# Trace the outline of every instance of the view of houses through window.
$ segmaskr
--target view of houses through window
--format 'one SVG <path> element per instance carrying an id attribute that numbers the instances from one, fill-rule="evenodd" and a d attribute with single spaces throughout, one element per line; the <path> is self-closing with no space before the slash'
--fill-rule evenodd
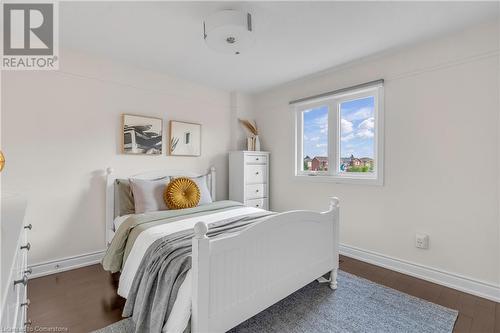
<path id="1" fill-rule="evenodd" d="M 329 110 L 327 106 L 323 106 L 309 110 L 303 112 L 303 148 L 304 160 L 303 171 L 328 171 L 328 159 L 327 155 L 328 149 L 328 112 Z"/>
<path id="2" fill-rule="evenodd" d="M 374 97 L 371 96 L 366 98 L 351 100 L 339 104 L 340 128 L 340 155 L 339 172 L 373 172 L 374 166 L 374 146 L 375 148 L 374 133 L 375 122 L 374 113 Z"/>
<path id="3" fill-rule="evenodd" d="M 339 155 L 338 168 L 337 172 L 341 173 L 350 172 L 374 172 L 375 124 L 375 98 L 371 96 L 369 97 L 345 101 L 338 104 L 339 130 L 340 143 L 339 144 Z M 324 106 L 308 110 L 303 112 L 303 171 L 311 171 L 315 172 L 328 171 L 329 167 L 328 148 L 328 107 Z"/>

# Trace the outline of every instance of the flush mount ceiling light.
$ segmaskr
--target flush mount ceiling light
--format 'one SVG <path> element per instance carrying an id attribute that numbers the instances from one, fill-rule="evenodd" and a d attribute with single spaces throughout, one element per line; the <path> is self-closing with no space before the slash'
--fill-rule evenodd
<path id="1" fill-rule="evenodd" d="M 213 14 L 204 20 L 204 39 L 209 48 L 217 52 L 237 55 L 247 50 L 251 47 L 255 40 L 252 24 L 252 17 L 250 13 L 233 10 L 224 10 Z"/>

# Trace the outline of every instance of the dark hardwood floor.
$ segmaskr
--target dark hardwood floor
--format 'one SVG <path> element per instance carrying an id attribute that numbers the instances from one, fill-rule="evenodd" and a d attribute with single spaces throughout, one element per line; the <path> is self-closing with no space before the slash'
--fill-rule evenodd
<path id="1" fill-rule="evenodd" d="M 99 264 L 91 266 L 30 280 L 28 287 L 28 292 L 31 303 L 28 316 L 33 322 L 32 327 L 67 327 L 70 332 L 88 332 L 108 325 L 121 319 L 121 311 L 125 301 L 116 294 L 117 282 L 117 277 L 105 272 Z M 459 315 L 454 329 L 456 333 L 468 332 L 481 333 L 500 333 L 500 304 L 468 294 L 412 277 L 346 257 L 342 257 L 340 266 L 342 270 L 409 294 L 459 311 Z"/>

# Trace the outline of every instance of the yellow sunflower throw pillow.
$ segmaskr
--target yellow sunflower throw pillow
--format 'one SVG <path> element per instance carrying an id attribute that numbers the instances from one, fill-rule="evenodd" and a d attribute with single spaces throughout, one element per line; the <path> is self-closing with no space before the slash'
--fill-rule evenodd
<path id="1" fill-rule="evenodd" d="M 172 180 L 166 187 L 164 194 L 164 200 L 166 204 L 169 209 L 183 209 L 187 208 L 196 207 L 200 200 L 200 191 L 196 183 L 188 178 L 182 177 Z"/>

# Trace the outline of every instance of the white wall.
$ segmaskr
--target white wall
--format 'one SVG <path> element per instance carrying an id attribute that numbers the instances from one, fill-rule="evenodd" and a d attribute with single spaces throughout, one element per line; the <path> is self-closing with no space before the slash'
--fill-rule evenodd
<path id="1" fill-rule="evenodd" d="M 29 202 L 27 220 L 32 223 L 30 264 L 97 251 L 105 249 L 104 188 L 103 170 L 110 165 L 119 173 L 134 173 L 164 168 L 185 169 L 203 171 L 214 165 L 218 171 L 217 195 L 219 199 L 227 198 L 227 152 L 230 147 L 230 94 L 159 74 L 135 69 L 95 58 L 63 50 L 61 57 L 61 70 L 41 72 L 4 72 L 2 80 L 2 146 L 8 161 L 2 174 L 3 190 L 27 194 Z M 167 135 L 168 120 L 181 120 L 202 123 L 202 157 L 166 157 L 165 137 L 163 156 L 138 156 L 120 154 L 122 113 L 141 114 L 163 118 L 164 135 Z"/>
<path id="2" fill-rule="evenodd" d="M 496 285 L 500 283 L 499 199 L 498 190 L 499 154 L 499 83 L 498 24 L 483 25 L 413 47 L 392 51 L 292 82 L 257 95 L 254 99 L 257 121 L 261 126 L 264 149 L 271 151 L 271 209 L 280 211 L 300 208 L 321 210 L 327 208 L 329 195 L 341 198 L 341 242 L 348 245 Z M 293 116 L 288 106 L 288 101 L 380 78 L 385 78 L 385 185 L 381 187 L 300 181 L 293 178 L 294 155 Z M 414 246 L 416 232 L 430 234 L 430 250 L 420 250 Z"/>
<path id="3" fill-rule="evenodd" d="M 255 115 L 254 110 L 253 100 L 253 96 L 249 94 L 238 92 L 231 92 L 231 115 L 232 137 L 231 141 L 232 145 L 231 150 L 247 150 L 247 138 L 249 134 L 247 130 L 243 128 L 243 127 L 238 119 L 254 120 Z"/>

